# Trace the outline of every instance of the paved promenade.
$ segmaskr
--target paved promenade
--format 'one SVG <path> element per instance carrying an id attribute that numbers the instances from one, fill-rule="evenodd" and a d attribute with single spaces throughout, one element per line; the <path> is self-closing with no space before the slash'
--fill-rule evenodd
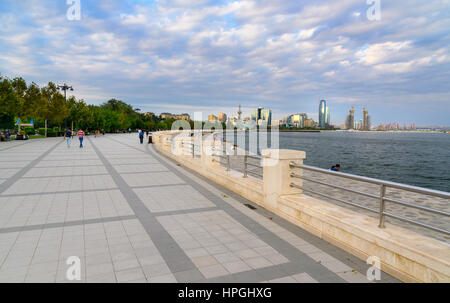
<path id="1" fill-rule="evenodd" d="M 139 145 L 137 134 L 86 138 L 84 149 L 78 148 L 76 139 L 69 150 L 61 138 L 54 138 L 0 144 L 0 282 L 73 282 L 66 279 L 67 258 L 75 256 L 81 259 L 81 282 L 290 282 L 294 283 L 327 282 L 369 282 L 364 275 L 369 265 L 242 198 L 157 154 L 150 144 Z M 383 272 L 381 282 L 398 282 Z M 251 209 L 244 204 L 253 205 L 257 209 Z"/>

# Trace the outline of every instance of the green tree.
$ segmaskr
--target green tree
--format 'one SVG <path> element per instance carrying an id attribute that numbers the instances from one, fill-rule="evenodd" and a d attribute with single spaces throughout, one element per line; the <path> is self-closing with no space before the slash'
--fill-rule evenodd
<path id="1" fill-rule="evenodd" d="M 5 128 L 7 129 L 14 128 L 15 117 L 18 115 L 19 109 L 19 101 L 10 80 L 6 78 L 0 77 L 0 128 Z"/>
<path id="2" fill-rule="evenodd" d="M 57 89 L 55 84 L 49 81 L 48 85 L 41 90 L 43 98 L 43 106 L 41 110 L 42 115 L 44 119 L 51 121 L 53 124 L 60 125 L 63 121 L 68 115 L 68 109 L 65 103 L 65 100 L 63 95 L 59 93 Z"/>

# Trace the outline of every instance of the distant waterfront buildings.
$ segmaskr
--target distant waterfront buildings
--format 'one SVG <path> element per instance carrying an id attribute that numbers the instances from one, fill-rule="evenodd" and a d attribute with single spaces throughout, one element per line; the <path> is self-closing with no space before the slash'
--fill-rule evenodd
<path id="1" fill-rule="evenodd" d="M 307 114 L 303 113 L 299 114 L 295 114 L 291 115 L 286 118 L 286 123 L 291 126 L 293 126 L 299 128 L 304 128 L 305 126 L 305 121 L 308 119 Z"/>
<path id="2" fill-rule="evenodd" d="M 190 115 L 185 113 L 183 114 L 177 114 L 165 113 L 161 113 L 160 116 L 160 118 L 164 120 L 166 119 L 183 120 L 189 121 L 190 119 Z"/>
<path id="3" fill-rule="evenodd" d="M 330 110 L 328 106 L 327 105 L 325 100 L 320 100 L 319 107 L 319 128 L 327 128 L 331 125 L 330 120 Z"/>
<path id="4" fill-rule="evenodd" d="M 365 107 L 363 110 L 363 117 L 362 130 L 366 131 L 370 131 L 371 127 L 370 116 L 369 117 L 368 112 Z"/>
<path id="5" fill-rule="evenodd" d="M 307 128 L 313 128 L 315 124 L 314 120 L 312 119 L 306 119 L 304 123 L 304 127 Z"/>
<path id="6" fill-rule="evenodd" d="M 227 115 L 224 113 L 219 113 L 218 118 L 219 121 L 223 123 L 227 122 Z"/>
<path id="7" fill-rule="evenodd" d="M 272 111 L 269 109 L 265 109 L 261 107 L 257 108 L 259 109 L 254 110 L 251 114 L 251 120 L 255 121 L 258 125 L 262 125 L 260 124 L 264 123 L 268 126 L 270 126 L 272 123 Z"/>
<path id="8" fill-rule="evenodd" d="M 346 124 L 345 122 L 346 129 L 354 129 L 355 125 L 354 116 L 355 111 L 353 106 L 352 108 L 349 112 L 349 114 L 346 119 Z"/>
<path id="9" fill-rule="evenodd" d="M 351 130 L 355 130 L 370 131 L 371 129 L 371 123 L 369 114 L 366 108 L 364 106 L 363 113 L 363 119 L 358 120 L 360 121 L 355 121 L 355 111 L 353 106 L 346 119 L 345 128 Z"/>
<path id="10" fill-rule="evenodd" d="M 211 114 L 211 115 L 208 116 L 208 121 L 218 121 L 219 120 L 217 116 Z"/>

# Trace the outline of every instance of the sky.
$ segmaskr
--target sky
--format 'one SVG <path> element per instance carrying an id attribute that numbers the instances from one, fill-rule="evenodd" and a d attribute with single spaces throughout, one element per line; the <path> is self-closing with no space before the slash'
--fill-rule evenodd
<path id="1" fill-rule="evenodd" d="M 316 120 L 320 99 L 325 99 L 330 108 L 332 124 L 341 125 L 352 106 L 356 109 L 356 119 L 362 118 L 362 108 L 366 106 L 374 124 L 394 122 L 450 126 L 450 0 L 279 0 L 275 1 L 241 0 L 230 1 L 218 0 L 0 0 L 0 74 L 11 78 L 19 76 L 43 86 L 50 81 L 60 84 L 66 83 L 74 87 L 74 95 L 90 104 L 100 104 L 112 98 L 120 99 L 144 111 L 182 113 L 203 112 L 204 117 L 221 112 L 234 116 L 240 103 L 246 116 L 256 107 L 271 108 L 276 120 L 293 113 L 306 113 Z"/>

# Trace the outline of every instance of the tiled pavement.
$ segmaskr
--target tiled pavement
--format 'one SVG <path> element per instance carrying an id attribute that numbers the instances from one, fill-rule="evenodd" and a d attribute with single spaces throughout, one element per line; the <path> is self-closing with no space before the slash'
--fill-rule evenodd
<path id="1" fill-rule="evenodd" d="M 250 202 L 158 155 L 151 146 L 138 144 L 138 137 L 134 135 L 109 135 L 85 140 L 85 149 L 78 149 L 75 142 L 69 150 L 59 138 L 0 144 L 0 282 L 70 282 L 66 277 L 68 257 L 77 256 L 81 261 L 81 282 L 353 282 L 368 282 L 364 274 L 368 267 L 365 263 L 274 215 L 262 209 L 251 210 L 243 205 Z M 382 282 L 397 281 L 383 272 Z"/>

